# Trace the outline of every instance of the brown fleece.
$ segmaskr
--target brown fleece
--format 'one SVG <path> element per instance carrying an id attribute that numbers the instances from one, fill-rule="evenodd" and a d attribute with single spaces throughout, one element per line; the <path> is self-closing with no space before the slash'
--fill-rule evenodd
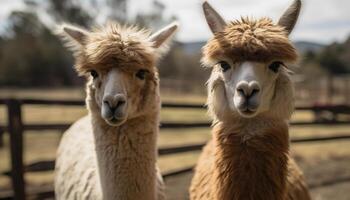
<path id="1" fill-rule="evenodd" d="M 310 198 L 304 178 L 302 173 L 292 158 L 289 157 L 289 142 L 288 127 L 286 123 L 281 121 L 277 123 L 272 122 L 268 127 L 264 127 L 257 133 L 248 132 L 237 127 L 237 125 L 220 122 L 215 125 L 213 129 L 213 139 L 205 146 L 199 159 L 191 185 L 190 192 L 190 199 L 193 200 L 310 200 Z"/>
<path id="2" fill-rule="evenodd" d="M 294 47 L 288 38 L 288 35 L 285 29 L 281 26 L 274 24 L 270 18 L 263 18 L 258 20 L 247 18 L 241 18 L 241 20 L 232 21 L 227 25 L 223 31 L 215 33 L 214 37 L 208 41 L 208 42 L 203 48 L 203 59 L 204 63 L 209 63 L 217 58 L 227 57 L 232 58 L 233 62 L 251 61 L 264 62 L 270 62 L 276 60 L 282 60 L 288 62 L 295 62 L 298 56 Z"/>
<path id="3" fill-rule="evenodd" d="M 143 68 L 152 72 L 157 60 L 159 56 L 152 46 L 153 44 L 150 40 L 149 42 L 150 32 L 130 26 L 123 26 L 117 23 L 109 23 L 109 24 L 99 29 L 93 29 L 82 44 L 73 43 L 69 43 L 68 46 L 75 50 L 75 60 L 76 58 L 75 68 L 80 75 L 84 75 L 92 69 L 105 70 L 115 67 L 133 71 L 136 69 Z M 78 45 L 83 48 L 77 48 L 73 45 Z"/>
<path id="4" fill-rule="evenodd" d="M 190 200 L 311 200 L 303 175 L 289 154 L 288 120 L 292 111 L 294 100 L 291 81 L 286 74 L 280 73 L 281 82 L 277 82 L 276 91 L 274 99 L 274 109 L 267 111 L 265 116 L 256 117 L 252 120 L 229 114 L 225 93 L 225 88 L 215 68 L 213 68 L 211 77 L 208 81 L 208 98 L 207 102 L 210 112 L 214 118 L 213 139 L 205 146 L 197 164 L 190 188 Z M 296 50 L 288 38 L 289 30 L 279 25 L 273 24 L 272 19 L 264 18 L 258 20 L 246 18 L 227 23 L 223 31 L 214 33 L 214 37 L 203 47 L 203 53 L 202 64 L 208 67 L 214 66 L 217 61 L 228 59 L 235 63 L 250 61 L 264 63 L 269 63 L 275 61 L 281 61 L 289 63 L 296 63 L 298 56 Z"/>
<path id="5" fill-rule="evenodd" d="M 214 165 L 215 167 L 213 179 L 216 186 L 213 193 L 214 199 L 229 200 L 227 199 L 238 200 L 263 200 L 267 199 L 272 200 L 280 200 L 285 198 L 286 194 L 286 181 L 289 143 L 288 138 L 288 129 L 286 124 L 279 124 L 266 130 L 258 135 L 245 139 L 243 135 L 236 132 L 231 132 L 221 122 L 213 128 L 215 151 L 214 149 L 215 158 Z"/>

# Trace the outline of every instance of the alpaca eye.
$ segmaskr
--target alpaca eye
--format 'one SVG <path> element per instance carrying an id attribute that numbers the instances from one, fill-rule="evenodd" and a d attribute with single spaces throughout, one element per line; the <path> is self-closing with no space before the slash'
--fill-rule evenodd
<path id="1" fill-rule="evenodd" d="M 222 69 L 223 72 L 225 72 L 231 68 L 231 67 L 228 63 L 224 61 L 221 61 L 218 63 Z"/>
<path id="2" fill-rule="evenodd" d="M 283 64 L 284 66 L 283 62 L 277 61 L 274 62 L 269 65 L 269 69 L 276 73 L 277 73 L 279 69 Z"/>
<path id="3" fill-rule="evenodd" d="M 140 70 L 136 73 L 136 77 L 142 80 L 144 80 L 147 72 L 148 71 L 142 69 Z"/>
<path id="4" fill-rule="evenodd" d="M 94 70 L 92 70 L 91 69 L 90 74 L 93 78 L 94 79 L 96 79 L 98 77 L 98 73 Z"/>

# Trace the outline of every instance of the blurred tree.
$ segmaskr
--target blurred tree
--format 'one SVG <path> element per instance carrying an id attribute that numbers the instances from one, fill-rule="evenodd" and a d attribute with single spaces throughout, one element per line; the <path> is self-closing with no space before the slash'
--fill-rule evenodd
<path id="1" fill-rule="evenodd" d="M 99 23 L 105 23 L 106 20 L 112 20 L 124 23 L 127 21 L 127 0 L 74 0 L 48 0 L 50 1 L 48 9 L 48 13 L 53 16 L 56 22 L 67 22 L 80 25 L 86 27 L 96 24 L 98 24 L 98 19 L 104 19 Z"/>
<path id="2" fill-rule="evenodd" d="M 313 51 L 309 50 L 305 52 L 304 61 L 305 62 L 311 62 L 315 60 L 316 58 L 316 53 Z"/>
<path id="3" fill-rule="evenodd" d="M 341 45 L 335 44 L 325 48 L 318 56 L 318 60 L 321 66 L 331 73 L 335 75 L 340 74 L 348 73 L 349 72 L 349 68 L 346 66 L 350 64 L 350 63 L 346 64 L 340 57 L 340 56 L 343 52 L 343 48 Z"/>
<path id="4" fill-rule="evenodd" d="M 107 0 L 107 8 L 109 8 L 109 13 L 107 17 L 112 20 L 117 21 L 123 23 L 127 22 L 127 0 Z"/>
<path id="5" fill-rule="evenodd" d="M 95 9 L 93 10 L 91 9 L 96 7 L 101 1 L 97 0 L 50 0 L 46 1 L 38 0 L 23 0 L 25 4 L 27 9 L 37 13 L 41 16 L 46 10 L 46 14 L 45 18 L 50 17 L 52 22 L 57 23 L 67 22 L 79 25 L 85 27 L 91 25 L 94 20 Z M 91 7 L 90 10 L 86 8 Z M 45 24 L 48 25 L 53 25 L 51 24 Z M 84 6 L 88 4 L 89 6 Z"/>
<path id="6" fill-rule="evenodd" d="M 55 28 L 55 24 L 65 21 L 85 27 L 89 27 L 94 24 L 103 24 L 107 18 L 121 22 L 129 22 L 138 24 L 143 27 L 149 27 L 155 30 L 174 20 L 173 16 L 166 18 L 164 15 L 165 5 L 157 0 L 152 1 L 151 9 L 147 11 L 142 11 L 133 18 L 129 20 L 127 6 L 128 0 L 50 0 L 46 1 L 38 0 L 21 0 L 25 2 L 26 7 L 20 11 L 13 11 L 7 20 L 7 24 L 5 33 L 0 41 L 0 86 L 19 86 L 23 87 L 44 86 L 67 86 L 80 84 L 81 80 L 77 78 L 72 67 L 73 63 L 71 54 L 64 48 L 58 38 L 54 35 L 50 29 Z M 161 76 L 165 78 L 176 78 L 180 77 L 181 80 L 189 79 L 194 80 L 192 75 L 197 73 L 196 80 L 202 70 L 198 67 L 194 67 L 188 68 L 188 65 L 199 65 L 198 61 L 199 57 L 186 55 L 180 47 L 174 51 L 171 51 L 169 55 L 161 64 Z"/>
<path id="7" fill-rule="evenodd" d="M 189 52 L 185 51 L 185 47 L 192 44 L 178 42 L 174 42 L 170 51 L 160 63 L 159 70 L 160 75 L 161 79 L 161 87 L 165 86 L 169 89 L 174 91 L 187 92 L 194 92 L 202 94 L 205 92 L 205 87 L 203 87 L 210 74 L 210 70 L 206 70 L 200 66 L 200 62 L 201 54 L 199 47 L 197 52 L 196 50 Z M 166 84 L 167 82 L 171 82 L 171 84 Z"/>
<path id="8" fill-rule="evenodd" d="M 45 27 L 39 20 L 35 13 L 24 11 L 13 11 L 8 20 L 9 22 L 7 38 L 1 43 L 0 50 L 1 59 L 0 62 L 0 84 L 4 85 L 28 87 L 37 86 L 57 86 L 70 85 L 75 82 L 72 78 L 73 73 L 71 58 L 67 52 L 63 48 L 60 42 L 56 36 L 52 35 L 50 30 Z"/>
<path id="9" fill-rule="evenodd" d="M 91 24 L 93 20 L 93 16 L 90 15 L 88 11 L 84 10 L 84 8 L 78 3 L 71 0 L 50 0 L 48 11 L 55 19 L 56 21 L 61 22 L 67 22 L 80 25 L 86 27 L 87 27 Z"/>
<path id="10" fill-rule="evenodd" d="M 176 18 L 173 16 L 167 18 L 164 16 L 165 6 L 163 3 L 157 0 L 153 0 L 152 3 L 151 10 L 138 13 L 135 18 L 134 23 L 138 24 L 141 27 L 147 27 L 155 30 L 160 28 L 166 24 L 167 24 L 173 21 L 176 21 Z"/>
<path id="11" fill-rule="evenodd" d="M 329 72 L 328 77 L 328 81 L 327 98 L 329 103 L 333 103 L 333 97 L 335 96 L 334 81 L 334 76 L 336 75 L 340 75 L 345 74 L 350 72 L 350 59 L 349 55 L 350 51 L 349 38 L 345 43 L 341 44 L 335 43 L 328 46 L 318 55 L 317 59 L 320 65 Z"/>

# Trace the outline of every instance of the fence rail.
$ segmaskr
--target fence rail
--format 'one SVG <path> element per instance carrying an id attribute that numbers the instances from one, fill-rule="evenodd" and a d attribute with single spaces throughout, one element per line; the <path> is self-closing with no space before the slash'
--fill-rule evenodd
<path id="1" fill-rule="evenodd" d="M 41 161 L 24 166 L 23 161 L 23 134 L 27 131 L 38 131 L 39 135 L 41 130 L 55 130 L 62 131 L 67 129 L 71 125 L 66 123 L 58 124 L 24 124 L 22 120 L 22 105 L 47 105 L 76 106 L 81 106 L 85 105 L 85 101 L 75 100 L 50 100 L 28 99 L 0 99 L 0 105 L 4 105 L 7 107 L 8 125 L 0 125 L 0 144 L 1 146 L 2 136 L 5 132 L 9 132 L 10 144 L 11 171 L 3 173 L 3 174 L 11 176 L 13 192 L 10 192 L 5 195 L 0 195 L 0 199 L 6 199 L 10 198 L 19 199 L 25 199 L 25 195 L 35 193 L 32 189 L 26 191 L 23 177 L 25 172 L 44 171 L 49 171 L 54 169 L 54 161 Z M 316 106 L 311 106 L 297 107 L 296 110 L 305 111 L 311 111 L 317 114 L 321 112 L 329 112 L 335 115 L 342 114 L 350 114 L 350 106 L 340 105 L 336 106 L 326 105 L 320 105 Z M 199 144 L 194 144 L 181 146 L 165 147 L 159 149 L 159 155 L 163 156 L 171 154 L 182 153 L 201 150 L 205 144 L 201 143 Z M 317 142 L 350 139 L 350 135 L 338 134 L 333 134 L 332 136 L 322 137 L 298 138 L 293 138 L 291 142 L 296 143 Z M 199 128 L 210 127 L 210 123 L 206 122 L 187 123 L 177 122 L 178 123 L 162 122 L 160 128 L 163 129 L 194 128 Z M 301 121 L 291 123 L 291 125 L 297 126 L 304 125 L 349 125 L 350 121 L 340 121 L 335 118 L 331 120 Z M 204 109 L 207 107 L 202 105 L 163 103 L 162 108 L 187 109 Z M 191 171 L 193 166 L 167 172 L 162 175 L 166 178 Z M 36 191 L 42 195 L 53 195 L 52 190 L 46 188 L 45 191 Z"/>

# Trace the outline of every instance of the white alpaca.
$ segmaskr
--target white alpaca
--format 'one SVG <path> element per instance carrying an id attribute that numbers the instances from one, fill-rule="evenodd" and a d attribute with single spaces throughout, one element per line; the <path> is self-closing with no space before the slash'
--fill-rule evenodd
<path id="1" fill-rule="evenodd" d="M 289 154 L 289 144 L 288 121 L 293 111 L 294 101 L 293 85 L 291 81 L 287 64 L 295 62 L 297 58 L 296 50 L 288 39 L 288 35 L 293 29 L 298 17 L 301 5 L 300 0 L 296 0 L 280 19 L 278 24 L 273 23 L 271 19 L 265 18 L 256 20 L 247 18 L 226 23 L 216 11 L 206 2 L 202 5 L 209 26 L 214 34 L 203 49 L 203 64 L 213 69 L 208 82 L 208 96 L 207 103 L 211 114 L 214 119 L 212 132 L 213 138 L 205 147 L 199 159 L 191 185 L 190 196 L 192 200 L 311 200 L 303 175 Z"/>
<path id="2" fill-rule="evenodd" d="M 103 28 L 89 31 L 69 26 L 63 27 L 65 37 L 74 53 L 76 61 L 76 70 L 82 75 L 86 76 L 88 80 L 86 88 L 87 94 L 86 102 L 89 114 L 72 125 L 65 133 L 62 139 L 58 150 L 55 171 L 55 194 L 57 199 L 80 199 L 147 200 L 164 199 L 164 191 L 162 179 L 156 165 L 157 153 L 156 149 L 159 121 L 160 100 L 159 93 L 159 83 L 156 63 L 165 50 L 165 43 L 177 28 L 177 24 L 172 24 L 151 36 L 148 31 L 135 28 L 122 26 L 118 24 L 110 24 Z"/>

